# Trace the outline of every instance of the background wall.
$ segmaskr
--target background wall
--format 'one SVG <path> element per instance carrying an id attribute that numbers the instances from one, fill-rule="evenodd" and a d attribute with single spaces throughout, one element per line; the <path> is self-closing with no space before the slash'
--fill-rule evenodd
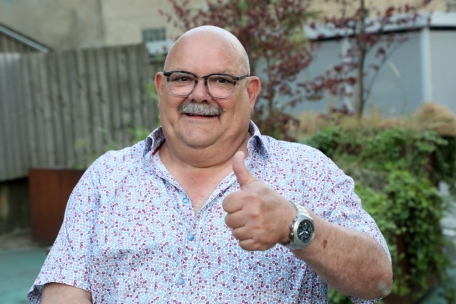
<path id="1" fill-rule="evenodd" d="M 101 16 L 101 2 L 98 0 L 36 0 L 32 1 L 28 0 L 0 0 L 0 22 L 53 48 L 60 49 L 69 49 L 78 47 L 101 46 L 104 44 L 104 29 Z"/>
<path id="2" fill-rule="evenodd" d="M 431 87 L 432 101 L 447 107 L 454 113 L 456 113 L 456 30 L 454 31 L 431 31 L 430 40 L 430 44 L 431 48 L 430 52 L 431 68 Z"/>
<path id="3" fill-rule="evenodd" d="M 55 49 L 69 49 L 81 47 L 85 48 L 112 45 L 136 44 L 142 42 L 142 29 L 166 27 L 167 38 L 174 38 L 181 34 L 181 31 L 168 22 L 165 17 L 159 14 L 159 9 L 172 14 L 172 7 L 169 1 L 153 0 L 27 0 L 0 0 L 0 22 Z M 329 2 L 323 1 L 313 1 L 309 10 L 318 11 L 327 16 L 340 15 L 340 1 L 336 4 L 334 0 Z M 398 5 L 407 3 L 411 5 L 417 5 L 423 0 L 368 0 L 365 5 L 373 12 L 377 9 L 383 10 L 390 5 Z M 427 9 L 446 10 L 446 0 L 433 0 Z M 197 10 L 206 6 L 206 0 L 190 0 L 189 5 L 192 10 Z M 352 13 L 355 8 L 348 4 L 347 14 Z M 349 3 L 358 3 L 358 1 L 350 0 Z"/>

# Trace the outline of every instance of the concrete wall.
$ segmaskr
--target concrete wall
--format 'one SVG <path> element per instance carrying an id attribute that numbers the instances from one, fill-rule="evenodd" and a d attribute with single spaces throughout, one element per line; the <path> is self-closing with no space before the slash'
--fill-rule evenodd
<path id="1" fill-rule="evenodd" d="M 345 13 L 346 17 L 355 13 L 359 6 L 360 0 L 347 0 L 341 1 L 332 0 L 328 1 L 313 1 L 309 9 L 310 10 L 324 12 L 324 16 L 341 16 Z M 370 17 L 376 17 L 378 12 L 384 12 L 387 8 L 392 6 L 397 7 L 403 7 L 407 4 L 411 6 L 420 7 L 424 0 L 365 0 L 365 5 L 368 10 Z M 432 0 L 431 3 L 422 8 L 425 10 L 440 11 L 444 11 L 447 9 L 446 0 Z M 346 5 L 342 5 L 342 3 L 346 3 Z"/>
<path id="2" fill-rule="evenodd" d="M 142 42 L 142 30 L 148 28 L 166 27 L 168 38 L 174 38 L 182 32 L 167 21 L 165 17 L 160 15 L 158 11 L 161 9 L 166 12 L 173 13 L 170 1 L 150 0 L 16 0 L 0 0 L 0 22 L 55 49 L 69 49 L 79 47 L 83 48 L 110 45 L 136 44 Z M 315 11 L 320 11 L 325 15 L 340 15 L 340 2 L 314 1 L 308 10 Z M 396 5 L 408 3 L 412 5 L 419 3 L 423 0 L 367 0 L 366 5 L 372 13 L 376 8 L 383 10 L 390 5 Z M 435 10 L 445 10 L 447 0 L 433 0 L 428 8 Z M 206 7 L 206 0 L 190 0 L 190 7 L 195 10 Z M 347 14 L 352 13 L 359 1 L 355 0 L 349 0 Z"/>
<path id="3" fill-rule="evenodd" d="M 134 0 L 130 1 L 118 0 L 0 0 L 0 22 L 22 33 L 55 49 L 70 49 L 80 47 L 84 48 L 111 45 L 117 45 L 136 44 L 142 42 L 142 29 L 166 27 L 168 37 L 175 38 L 182 32 L 167 22 L 165 17 L 159 14 L 159 9 L 172 13 L 172 6 L 168 1 L 150 0 Z M 190 2 L 191 8 L 198 9 L 205 6 L 205 0 L 194 0 Z"/>
<path id="4" fill-rule="evenodd" d="M 448 108 L 456 114 L 456 86 L 454 85 L 456 77 L 456 30 L 425 30 L 418 32 L 407 33 L 408 40 L 398 46 L 394 52 L 382 66 L 377 75 L 368 69 L 366 85 L 373 81 L 372 90 L 366 108 L 367 112 L 372 109 L 380 110 L 384 116 L 394 116 L 413 113 L 425 102 L 433 102 Z M 340 62 L 339 56 L 342 46 L 342 42 L 332 41 L 324 41 L 316 52 L 315 60 L 299 76 L 297 81 L 306 81 L 322 74 L 333 65 Z M 325 93 L 320 101 L 306 101 L 295 108 L 294 113 L 303 111 L 320 112 L 325 111 L 331 106 L 339 107 L 345 102 L 344 98 Z M 366 60 L 366 66 L 380 63 L 374 53 L 370 53 Z"/>
<path id="5" fill-rule="evenodd" d="M 169 1 L 143 0 L 126 1 L 122 0 L 102 0 L 102 11 L 105 29 L 106 45 L 129 44 L 133 44 L 142 42 L 142 29 L 166 27 L 167 37 L 172 39 L 178 37 L 181 33 L 181 31 L 168 22 L 166 17 L 159 14 L 160 9 L 166 12 L 172 13 L 172 7 Z M 196 10 L 205 6 L 205 0 L 194 0 L 190 2 L 190 7 Z"/>
<path id="6" fill-rule="evenodd" d="M 451 31 L 431 31 L 430 42 L 431 77 L 431 85 L 432 101 L 445 106 L 450 109 L 454 113 L 456 113 L 456 34 L 456 30 Z"/>
<path id="7" fill-rule="evenodd" d="M 55 49 L 68 49 L 80 47 L 102 46 L 104 43 L 104 30 L 101 20 L 101 5 L 100 1 L 88 0 L 10 0 L 0 0 L 0 22 L 22 33 Z"/>

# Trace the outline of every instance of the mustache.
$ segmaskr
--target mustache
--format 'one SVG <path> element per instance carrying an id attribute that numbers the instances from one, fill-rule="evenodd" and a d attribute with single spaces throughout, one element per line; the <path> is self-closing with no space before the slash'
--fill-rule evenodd
<path id="1" fill-rule="evenodd" d="M 193 101 L 187 101 L 179 105 L 178 109 L 179 113 L 184 114 L 196 115 L 203 116 L 221 116 L 223 112 L 223 109 L 218 105 L 212 105 L 206 102 L 200 103 Z"/>

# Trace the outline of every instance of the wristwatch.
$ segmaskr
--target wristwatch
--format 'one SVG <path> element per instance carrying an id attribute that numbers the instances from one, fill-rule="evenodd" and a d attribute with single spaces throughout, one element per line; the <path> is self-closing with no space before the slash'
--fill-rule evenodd
<path id="1" fill-rule="evenodd" d="M 296 217 L 292 223 L 290 227 L 291 230 L 290 235 L 290 242 L 287 244 L 281 244 L 289 249 L 294 250 L 305 249 L 312 241 L 314 237 L 314 233 L 315 229 L 314 226 L 314 222 L 305 208 L 301 206 L 297 206 L 293 204 L 295 206 L 297 213 Z"/>

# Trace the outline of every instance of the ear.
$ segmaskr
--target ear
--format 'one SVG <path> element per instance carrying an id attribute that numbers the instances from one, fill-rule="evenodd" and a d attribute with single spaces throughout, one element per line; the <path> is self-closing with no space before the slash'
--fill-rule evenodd
<path id="1" fill-rule="evenodd" d="M 251 108 L 252 111 L 253 109 L 255 104 L 258 96 L 261 90 L 261 86 L 260 79 L 256 76 L 251 76 L 248 78 L 247 91 Z"/>
<path id="2" fill-rule="evenodd" d="M 165 77 L 162 72 L 157 72 L 155 76 L 154 83 L 157 92 L 158 98 L 158 104 L 160 104 L 161 97 L 163 94 L 165 84 L 166 80 Z"/>

